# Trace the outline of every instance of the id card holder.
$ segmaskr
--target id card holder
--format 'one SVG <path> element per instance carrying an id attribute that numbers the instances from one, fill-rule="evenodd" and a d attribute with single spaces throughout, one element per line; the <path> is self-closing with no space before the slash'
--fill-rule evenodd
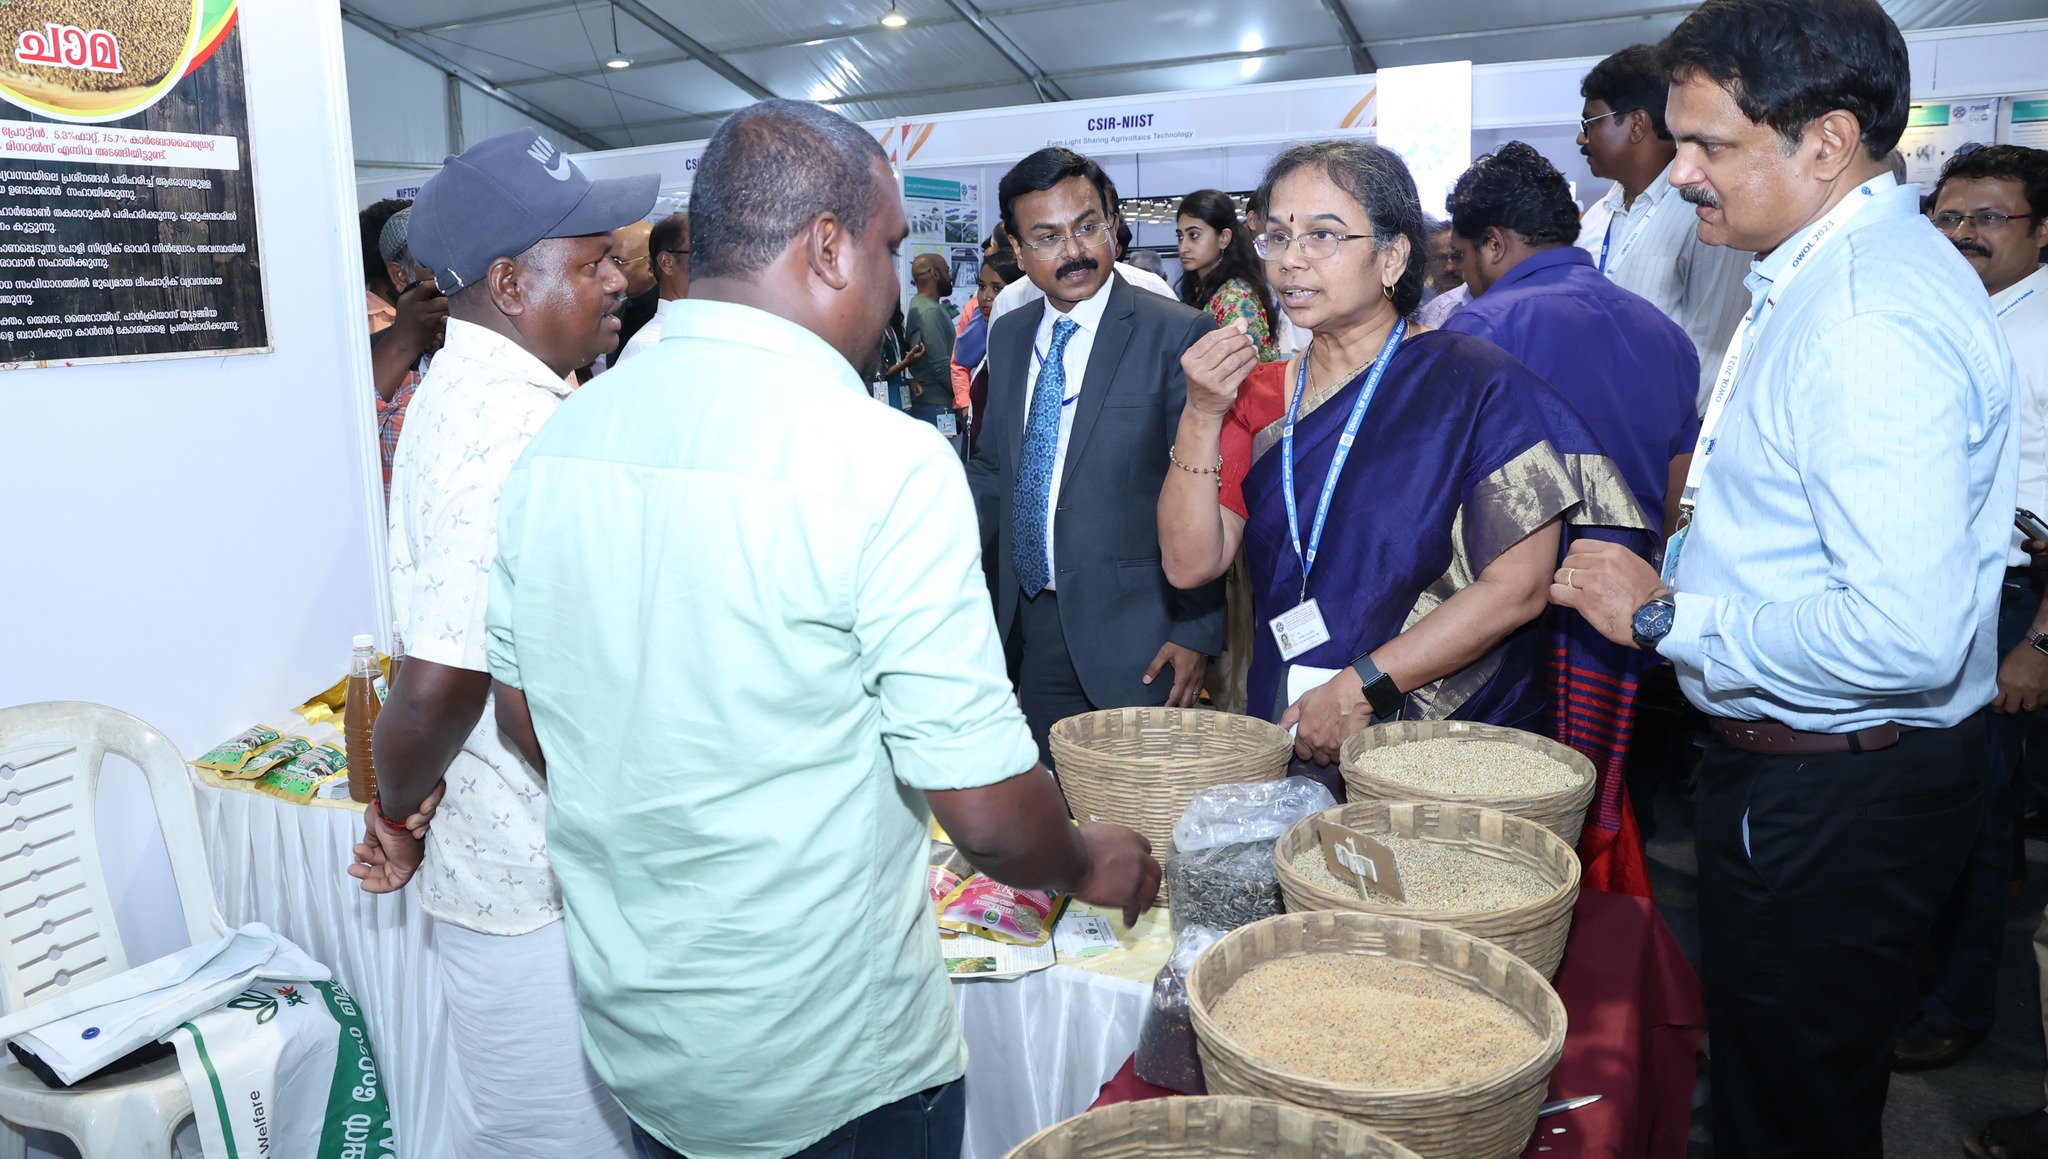
<path id="1" fill-rule="evenodd" d="M 958 432 L 957 417 L 951 413 L 946 413 L 935 417 L 935 425 L 941 435 L 950 439 L 956 436 Z"/>
<path id="2" fill-rule="evenodd" d="M 1683 547 L 1690 530 L 1690 521 L 1685 521 L 1674 533 L 1666 546 L 1660 573 L 1660 579 L 1665 587 L 1675 587 L 1674 578 Z"/>
<path id="3" fill-rule="evenodd" d="M 1328 641 L 1332 638 L 1319 609 L 1317 599 L 1309 599 L 1268 622 L 1284 662 L 1289 662 Z"/>
<path id="4" fill-rule="evenodd" d="M 877 401 L 887 405 L 889 400 L 889 383 L 885 381 L 872 381 L 871 386 L 871 394 Z"/>

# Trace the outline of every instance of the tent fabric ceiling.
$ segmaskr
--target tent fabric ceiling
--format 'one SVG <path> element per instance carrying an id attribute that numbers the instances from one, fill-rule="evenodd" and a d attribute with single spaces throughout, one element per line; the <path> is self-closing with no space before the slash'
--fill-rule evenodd
<path id="1" fill-rule="evenodd" d="M 1666 35 L 1693 5 L 1625 0 L 1268 0 L 1259 6 L 1196 0 L 895 0 L 909 26 L 890 30 L 879 23 L 891 0 L 616 0 L 342 0 L 345 15 L 384 38 L 444 66 L 451 63 L 601 148 L 706 138 L 724 115 L 762 94 L 825 101 L 857 120 L 872 120 L 1066 99 L 1107 100 L 1127 95 L 1347 74 L 1358 69 L 1466 59 L 1481 63 L 1599 55 Z M 1903 28 L 1929 28 L 2038 17 L 2042 0 L 1882 0 Z M 601 63 L 612 54 L 615 21 L 618 46 L 634 65 L 614 71 Z"/>

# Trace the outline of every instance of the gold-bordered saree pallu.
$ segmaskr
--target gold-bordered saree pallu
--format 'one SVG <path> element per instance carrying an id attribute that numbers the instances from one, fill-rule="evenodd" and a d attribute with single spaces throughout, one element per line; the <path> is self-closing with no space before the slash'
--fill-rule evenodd
<path id="1" fill-rule="evenodd" d="M 1596 528 L 1646 550 L 1648 526 L 1618 468 L 1602 453 L 1582 420 L 1545 383 L 1492 344 L 1466 336 L 1430 330 L 1407 338 L 1384 372 L 1335 489 L 1307 595 L 1316 600 L 1332 639 L 1295 659 L 1296 664 L 1339 669 L 1406 630 L 1472 582 L 1495 558 L 1533 531 L 1561 515 L 1572 529 Z M 1244 540 L 1258 623 L 1247 690 L 1251 710 L 1275 717 L 1285 668 L 1266 621 L 1299 603 L 1303 579 L 1283 500 L 1282 429 L 1294 379 L 1283 362 L 1256 368 L 1225 426 L 1223 503 L 1247 518 Z M 1409 719 L 1467 719 L 1551 733 L 1551 700 L 1545 668 L 1550 645 L 1539 622 L 1524 628 L 1471 666 L 1410 694 L 1404 716 Z M 1297 505 L 1305 545 L 1329 466 L 1366 376 L 1362 374 L 1305 399 L 1294 440 Z"/>

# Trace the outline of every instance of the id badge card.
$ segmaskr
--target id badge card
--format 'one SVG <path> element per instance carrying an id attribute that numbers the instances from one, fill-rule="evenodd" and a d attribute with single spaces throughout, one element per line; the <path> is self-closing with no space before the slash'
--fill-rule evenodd
<path id="1" fill-rule="evenodd" d="M 1676 530 L 1666 546 L 1659 579 L 1667 587 L 1675 587 L 1674 578 L 1682 550 L 1690 529 L 1690 522 L 1686 521 Z"/>
<path id="2" fill-rule="evenodd" d="M 958 434 L 957 417 L 951 413 L 947 413 L 935 417 L 935 425 L 940 434 L 950 439 Z"/>
<path id="3" fill-rule="evenodd" d="M 1294 608 L 1272 619 L 1269 623 L 1283 661 L 1289 662 L 1328 641 L 1332 638 L 1319 609 L 1317 599 L 1309 599 Z"/>
<path id="4" fill-rule="evenodd" d="M 887 405 L 889 400 L 889 384 L 885 381 L 873 381 L 871 385 L 871 394 L 877 401 Z"/>

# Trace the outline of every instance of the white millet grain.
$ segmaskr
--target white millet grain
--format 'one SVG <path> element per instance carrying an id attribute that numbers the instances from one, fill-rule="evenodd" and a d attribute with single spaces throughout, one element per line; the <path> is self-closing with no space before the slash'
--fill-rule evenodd
<path id="1" fill-rule="evenodd" d="M 1345 895 L 1358 895 L 1377 904 L 1404 908 L 1456 912 L 1481 912 L 1507 909 L 1535 902 L 1552 894 L 1557 886 L 1529 867 L 1478 853 L 1466 846 L 1385 833 L 1373 835 L 1393 851 L 1403 884 L 1404 899 L 1399 903 L 1375 889 L 1368 896 L 1359 894 L 1355 876 L 1332 874 L 1320 844 L 1308 847 L 1293 858 L 1291 868 L 1315 887 Z"/>
<path id="2" fill-rule="evenodd" d="M 1572 789 L 1582 784 L 1585 778 L 1575 769 L 1535 750 L 1505 741 L 1436 739 L 1371 748 L 1362 754 L 1360 766 L 1365 773 L 1435 794 L 1533 798 Z"/>
<path id="3" fill-rule="evenodd" d="M 1377 956 L 1331 952 L 1271 960 L 1255 966 L 1230 986 L 1214 1009 L 1215 1022 L 1229 1041 L 1268 1065 L 1296 1074 L 1348 1086 L 1399 1090 L 1479 1079 L 1530 1057 L 1541 1043 L 1533 1028 L 1507 1005 L 1419 965 Z"/>

